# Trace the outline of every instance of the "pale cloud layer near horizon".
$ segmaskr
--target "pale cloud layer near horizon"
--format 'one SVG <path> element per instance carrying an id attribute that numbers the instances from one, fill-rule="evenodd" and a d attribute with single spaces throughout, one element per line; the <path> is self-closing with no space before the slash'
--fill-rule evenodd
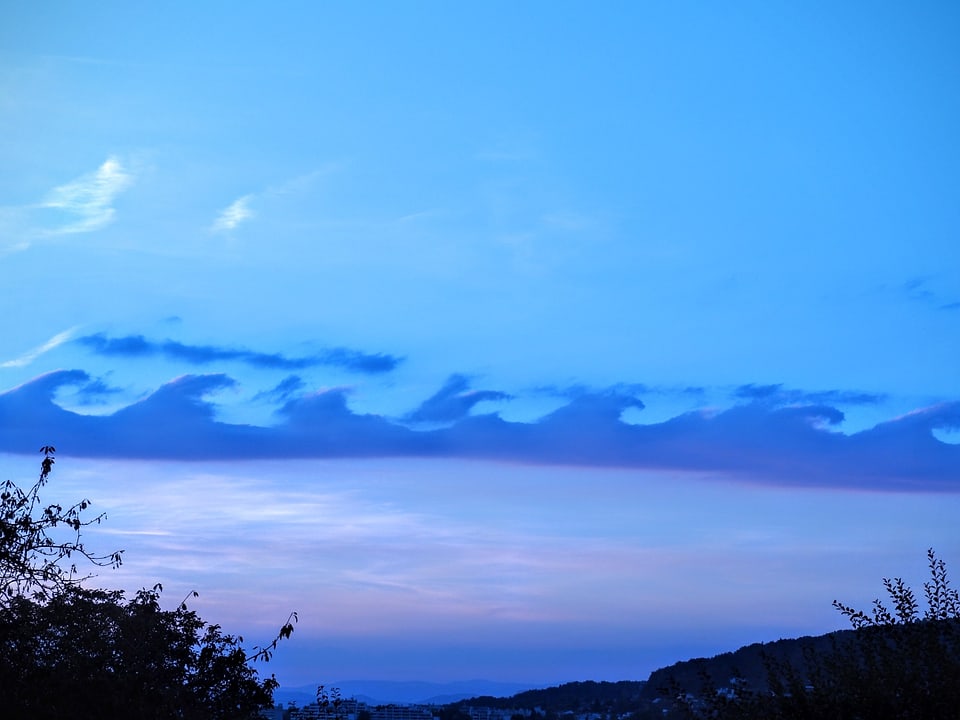
<path id="1" fill-rule="evenodd" d="M 13 474 L 29 475 L 41 444 L 58 446 L 57 489 L 88 495 L 111 510 L 104 536 L 129 549 L 129 563 L 111 582 L 197 589 L 211 617 L 250 636 L 298 608 L 305 619 L 278 668 L 304 681 L 361 674 L 376 678 L 560 680 L 641 678 L 657 665 L 750 642 L 839 627 L 830 599 L 870 602 L 882 576 L 912 573 L 932 545 L 950 562 L 960 555 L 950 524 L 960 493 L 960 257 L 958 233 L 960 14 L 949 2 L 915 7 L 770 3 L 716 9 L 690 4 L 424 3 L 411 6 L 294 4 L 286 8 L 99 5 L 0 9 L 0 310 L 7 322 L 0 346 L 0 449 Z"/>
<path id="2" fill-rule="evenodd" d="M 948 554 L 956 552 L 953 528 L 960 496 L 815 489 L 800 491 L 729 483 L 704 475 L 527 467 L 500 463 L 436 461 L 319 461 L 192 464 L 90 461 L 61 456 L 52 488 L 69 497 L 89 497 L 108 518 L 87 535 L 102 550 L 125 549 L 125 563 L 119 571 L 101 571 L 97 583 L 130 590 L 162 582 L 168 605 L 198 590 L 190 604 L 254 641 L 266 641 L 291 610 L 300 616 L 295 635 L 267 668 L 290 685 L 363 678 L 458 680 L 481 677 L 539 684 L 581 679 L 640 679 L 679 652 L 713 653 L 741 644 L 830 631 L 843 625 L 832 599 L 866 607 L 879 592 L 879 578 L 897 573 L 918 587 L 924 578 L 924 556 L 914 549 L 930 542 Z M 17 467 L 27 479 L 34 464 L 19 456 L 5 456 L 5 467 Z"/>

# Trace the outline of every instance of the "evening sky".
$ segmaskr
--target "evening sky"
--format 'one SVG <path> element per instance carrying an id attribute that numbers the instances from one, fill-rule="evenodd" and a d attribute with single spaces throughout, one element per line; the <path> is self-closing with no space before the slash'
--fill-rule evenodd
<path id="1" fill-rule="evenodd" d="M 203 614 L 248 637 L 265 637 L 296 608 L 302 624 L 275 662 L 281 683 L 360 678 L 444 680 L 483 677 L 541 683 L 581 679 L 642 679 L 659 665 L 756 641 L 836 629 L 833 597 L 868 605 L 884 575 L 921 579 L 926 547 L 960 562 L 955 528 L 960 472 L 960 250 L 960 139 L 960 12 L 950 3 L 575 3 L 169 3 L 148 8 L 109 2 L 7 5 L 0 13 L 0 441 L 7 476 L 29 477 L 40 445 L 57 445 L 56 490 L 88 496 L 111 516 L 95 539 L 127 548 L 125 567 L 98 580 L 129 589 L 161 582 L 179 597 L 196 588 Z"/>

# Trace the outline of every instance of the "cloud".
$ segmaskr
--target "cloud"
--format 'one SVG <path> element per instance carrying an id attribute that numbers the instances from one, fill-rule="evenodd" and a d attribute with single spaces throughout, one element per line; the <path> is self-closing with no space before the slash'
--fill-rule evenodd
<path id="1" fill-rule="evenodd" d="M 255 216 L 249 206 L 254 197 L 251 193 L 237 199 L 221 212 L 210 229 L 214 232 L 227 232 L 235 229 L 244 222 Z"/>
<path id="2" fill-rule="evenodd" d="M 167 339 L 160 341 L 151 340 L 141 335 L 110 337 L 102 332 L 76 338 L 75 342 L 100 355 L 136 358 L 141 357 L 160 356 L 197 365 L 202 365 L 218 361 L 237 361 L 262 369 L 297 370 L 320 366 L 339 367 L 347 370 L 368 374 L 377 374 L 393 371 L 403 360 L 391 355 L 377 353 L 371 354 L 344 348 L 330 348 L 306 357 L 290 358 L 278 353 L 264 353 L 237 348 L 200 345 L 190 345 Z"/>
<path id="3" fill-rule="evenodd" d="M 269 196 L 282 196 L 302 193 L 309 189 L 317 180 L 333 173 L 339 168 L 336 164 L 329 164 L 322 167 L 306 173 L 296 176 L 277 185 L 273 185 L 265 189 L 262 194 Z"/>
<path id="4" fill-rule="evenodd" d="M 851 390 L 845 390 L 807 391 L 784 388 L 782 384 L 772 384 L 760 385 L 751 383 L 738 386 L 733 394 L 736 398 L 781 405 L 790 404 L 820 404 L 824 403 L 852 405 L 876 405 L 884 402 L 887 398 L 886 394 Z"/>
<path id="5" fill-rule="evenodd" d="M 407 421 L 416 422 L 447 423 L 459 420 L 467 416 L 475 405 L 484 401 L 496 401 L 512 399 L 509 394 L 497 391 L 477 391 L 469 389 L 469 380 L 465 375 L 455 374 L 450 376 L 442 388 L 435 394 L 426 400 L 415 410 L 406 416 Z"/>
<path id="6" fill-rule="evenodd" d="M 532 390 L 535 394 L 569 399 L 573 399 L 584 396 L 598 393 L 635 396 L 641 394 L 651 392 L 666 392 L 662 390 L 658 390 L 639 383 L 620 383 L 599 391 L 582 384 L 575 384 L 563 386 L 557 385 L 539 385 Z"/>
<path id="7" fill-rule="evenodd" d="M 70 220 L 46 232 L 50 234 L 64 234 L 89 232 L 100 229 L 110 223 L 115 218 L 114 199 L 132 184 L 133 179 L 116 157 L 109 157 L 98 169 L 64 185 L 54 188 L 38 207 L 62 211 Z"/>
<path id="8" fill-rule="evenodd" d="M 220 212 L 210 228 L 211 232 L 220 233 L 233 231 L 238 227 L 256 216 L 251 206 L 255 201 L 259 204 L 269 203 L 270 199 L 279 197 L 304 193 L 319 179 L 332 173 L 338 168 L 335 164 L 326 166 L 291 178 L 276 185 L 272 185 L 258 191 L 241 196 Z"/>
<path id="9" fill-rule="evenodd" d="M 212 405 L 203 399 L 206 394 L 233 385 L 234 381 L 222 375 L 184 376 L 164 385 L 146 399 L 104 416 L 88 416 L 65 410 L 54 403 L 53 396 L 60 388 L 87 385 L 91 379 L 85 372 L 77 370 L 60 370 L 43 375 L 0 396 L 3 418 L 11 421 L 3 423 L 4 443 L 8 448 L 19 447 L 23 453 L 40 438 L 41 445 L 63 437 L 65 450 L 73 454 L 83 447 L 96 448 L 91 455 L 122 457 L 158 457 L 159 449 L 177 447 L 176 456 L 186 458 L 200 458 L 212 452 L 224 452 L 229 447 L 246 439 L 244 426 L 224 426 L 224 431 L 216 421 Z"/>
<path id="10" fill-rule="evenodd" d="M 14 368 L 27 366 L 40 356 L 52 350 L 70 340 L 76 332 L 77 326 L 59 333 L 46 342 L 39 346 L 30 350 L 17 358 L 0 363 L 0 368 Z"/>
<path id="11" fill-rule="evenodd" d="M 102 379 L 93 379 L 88 382 L 77 389 L 76 394 L 78 402 L 82 405 L 91 405 L 102 404 L 110 396 L 114 396 L 123 392 L 123 389 L 107 385 Z"/>
<path id="12" fill-rule="evenodd" d="M 623 391 L 585 392 L 536 422 L 509 422 L 494 414 L 470 415 L 471 402 L 456 399 L 466 392 L 463 376 L 454 376 L 419 407 L 430 417 L 458 417 L 441 429 L 414 430 L 378 414 L 359 414 L 349 408 L 349 392 L 341 387 L 299 396 L 298 378 L 290 377 L 273 390 L 290 394 L 271 427 L 218 422 L 209 395 L 233 386 L 234 380 L 222 374 L 183 376 L 163 385 L 147 398 L 108 415 L 83 415 L 60 408 L 53 400 L 60 387 L 89 385 L 90 377 L 79 369 L 46 374 L 0 395 L 0 452 L 29 453 L 48 441 L 70 454 L 101 457 L 173 459 L 336 458 L 406 457 L 475 459 L 550 465 L 684 471 L 721 475 L 764 484 L 916 491 L 960 491 L 960 446 L 939 441 L 933 431 L 960 429 L 960 401 L 921 409 L 852 435 L 838 431 L 844 414 L 830 404 L 806 404 L 781 407 L 763 401 L 737 405 L 724 410 L 688 412 L 659 423 L 627 424 L 620 418 L 626 409 L 643 407 L 639 399 Z"/>
<path id="13" fill-rule="evenodd" d="M 898 289 L 905 297 L 914 302 L 918 302 L 932 306 L 939 310 L 951 311 L 960 309 L 960 301 L 945 298 L 940 294 L 929 287 L 934 277 L 915 277 L 903 283 Z"/>
<path id="14" fill-rule="evenodd" d="M 304 389 L 305 385 L 304 381 L 298 375 L 290 375 L 284 379 L 276 386 L 270 390 L 261 392 L 256 394 L 253 399 L 256 401 L 261 400 L 267 400 L 285 402 Z"/>
<path id="15" fill-rule="evenodd" d="M 291 178 L 278 184 L 262 187 L 255 192 L 248 193 L 236 199 L 219 213 L 208 230 L 213 233 L 229 233 L 257 216 L 252 207 L 255 203 L 261 210 L 269 213 L 271 201 L 286 196 L 302 194 L 308 191 L 318 179 L 329 175 L 337 170 L 337 166 L 331 164 Z"/>

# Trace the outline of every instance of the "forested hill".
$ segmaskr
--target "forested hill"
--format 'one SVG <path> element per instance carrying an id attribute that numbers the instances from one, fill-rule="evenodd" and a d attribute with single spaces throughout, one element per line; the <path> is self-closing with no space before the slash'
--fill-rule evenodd
<path id="1" fill-rule="evenodd" d="M 852 637 L 854 631 L 843 630 L 821 636 L 811 636 L 754 644 L 710 658 L 698 658 L 679 662 L 654 671 L 647 680 L 610 682 L 604 681 L 571 682 L 554 687 L 526 691 L 507 698 L 484 696 L 459 701 L 445 707 L 453 710 L 473 706 L 507 709 L 520 708 L 539 708 L 549 716 L 564 713 L 598 713 L 615 716 L 645 707 L 667 691 L 680 689 L 698 695 L 703 691 L 706 679 L 716 687 L 725 687 L 733 676 L 745 680 L 747 686 L 756 690 L 766 688 L 769 676 L 766 658 L 798 668 L 805 667 L 805 653 L 812 651 L 818 655 L 825 655 L 833 649 L 837 641 Z"/>
<path id="2" fill-rule="evenodd" d="M 852 631 L 842 630 L 827 635 L 774 641 L 754 644 L 710 658 L 699 658 L 682 661 L 654 671 L 646 681 L 592 681 L 572 682 L 553 687 L 526 691 L 510 697 L 483 696 L 459 701 L 448 706 L 454 708 L 477 706 L 506 709 L 517 708 L 539 708 L 546 713 L 584 712 L 625 713 L 645 705 L 659 697 L 669 688 L 681 688 L 687 692 L 699 694 L 703 688 L 705 677 L 718 687 L 726 686 L 732 677 L 743 678 L 748 686 L 758 690 L 767 686 L 768 672 L 765 657 L 800 668 L 805 667 L 804 654 L 812 650 L 818 654 L 828 653 L 838 639 L 850 636 Z"/>
<path id="3" fill-rule="evenodd" d="M 852 638 L 853 630 L 842 630 L 820 636 L 808 636 L 765 643 L 757 643 L 742 647 L 736 651 L 723 653 L 711 658 L 698 658 L 679 662 L 652 672 L 643 692 L 644 700 L 652 700 L 669 688 L 680 688 L 689 693 L 700 694 L 706 680 L 718 687 L 727 686 L 732 678 L 737 678 L 748 687 L 759 690 L 767 687 L 769 675 L 768 664 L 770 660 L 797 668 L 804 668 L 806 664 L 805 656 L 812 652 L 819 656 L 829 653 L 837 642 L 845 638 Z"/>
<path id="4" fill-rule="evenodd" d="M 936 718 L 957 717 L 960 698 L 960 618 L 924 619 L 905 613 L 910 621 L 879 624 L 817 636 L 754 644 L 707 659 L 688 660 L 654 671 L 647 681 L 575 682 L 547 689 L 526 691 L 508 698 L 478 697 L 449 705 L 438 715 L 445 720 L 463 720 L 474 715 L 467 707 L 498 708 L 528 717 L 526 710 L 537 710 L 536 718 L 555 720 L 567 716 L 613 719 L 670 718 L 804 718 L 847 717 L 849 708 L 856 708 L 858 717 L 905 717 Z"/>
<path id="5" fill-rule="evenodd" d="M 615 713 L 626 712 L 636 708 L 645 684 L 645 681 L 630 681 L 608 682 L 583 681 L 567 683 L 556 687 L 526 691 L 508 698 L 480 697 L 454 703 L 454 707 L 478 706 L 507 709 L 516 708 L 539 708 L 546 713 L 577 712 L 592 712 Z"/>

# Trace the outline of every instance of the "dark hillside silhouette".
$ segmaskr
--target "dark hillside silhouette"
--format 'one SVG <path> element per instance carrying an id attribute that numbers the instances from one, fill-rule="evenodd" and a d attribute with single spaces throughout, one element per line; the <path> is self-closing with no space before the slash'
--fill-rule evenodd
<path id="1" fill-rule="evenodd" d="M 951 587 L 944 562 L 930 549 L 927 556 L 931 579 L 923 585 L 927 609 L 923 613 L 912 589 L 899 578 L 882 579 L 891 607 L 877 599 L 868 613 L 834 601 L 834 605 L 851 623 L 854 629 L 817 637 L 751 646 L 707 660 L 694 660 L 657 671 L 649 678 L 647 699 L 651 690 L 659 690 L 668 717 L 711 718 L 779 718 L 849 720 L 884 718 L 927 720 L 956 717 L 960 702 L 960 603 L 957 591 Z"/>

